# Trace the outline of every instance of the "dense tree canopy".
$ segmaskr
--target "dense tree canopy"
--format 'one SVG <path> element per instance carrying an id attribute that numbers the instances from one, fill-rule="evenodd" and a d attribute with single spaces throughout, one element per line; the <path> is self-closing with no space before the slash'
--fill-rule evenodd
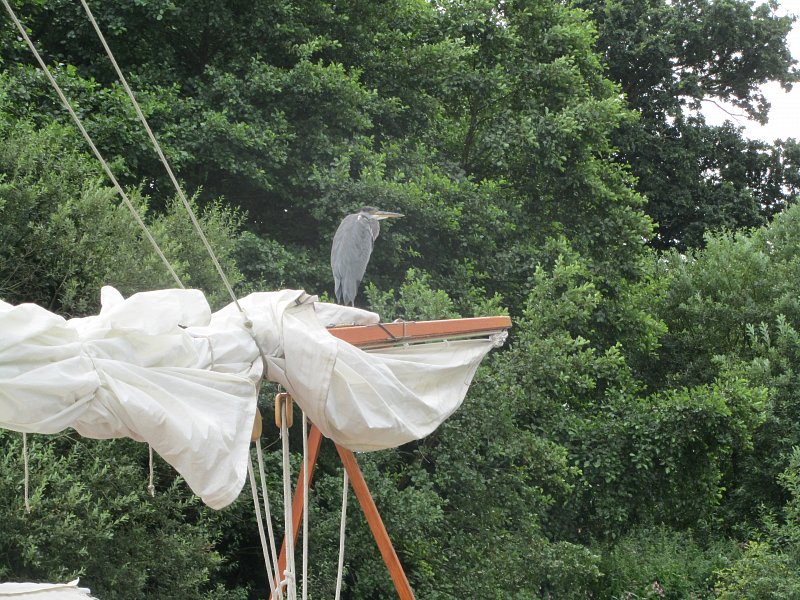
<path id="1" fill-rule="evenodd" d="M 734 126 L 707 126 L 700 110 L 704 103 L 726 101 L 742 111 L 742 116 L 764 121 L 768 115 L 768 103 L 757 86 L 774 80 L 789 88 L 799 75 L 785 41 L 793 19 L 775 16 L 776 3 L 733 0 L 614 0 L 607 2 L 581 0 L 576 4 L 588 10 L 598 27 L 597 47 L 607 61 L 609 77 L 620 85 L 632 109 L 638 113 L 639 119 L 620 128 L 612 137 L 622 159 L 638 179 L 637 190 L 649 198 L 647 212 L 659 226 L 652 244 L 657 248 L 702 246 L 705 230 L 759 226 L 797 197 L 797 140 L 786 140 L 773 146 L 744 138 Z"/>
<path id="2" fill-rule="evenodd" d="M 332 295 L 327 253 L 339 219 L 365 203 L 407 215 L 382 230 L 357 303 L 379 311 L 386 320 L 455 317 L 506 311 L 515 321 L 508 347 L 486 360 L 462 409 L 426 440 L 358 458 L 419 598 L 502 598 L 765 597 L 763 589 L 789 599 L 797 594 L 800 415 L 796 376 L 800 371 L 798 290 L 800 147 L 795 139 L 768 143 L 745 139 L 733 124 L 711 128 L 697 111 L 705 101 L 727 100 L 758 119 L 769 115 L 757 87 L 768 80 L 790 85 L 798 77 L 785 42 L 792 19 L 775 16 L 775 4 L 738 0 L 468 0 L 187 2 L 106 0 L 89 3 L 238 292 L 289 287 Z M 65 579 L 79 574 L 100 598 L 256 598 L 265 594 L 263 563 L 248 494 L 218 514 L 201 507 L 166 465 L 159 465 L 155 500 L 144 494 L 147 451 L 131 441 L 91 442 L 69 435 L 31 441 L 33 513 L 23 510 L 19 435 L 0 433 L 0 579 Z M 104 283 L 130 293 L 174 284 L 112 189 L 7 19 L 0 26 L 0 299 L 14 303 L 33 301 L 68 317 L 94 312 Z M 227 298 L 80 5 L 64 0 L 19 0 L 15 8 L 183 282 L 204 290 L 216 306 Z M 329 448 L 322 452 L 312 499 L 311 598 L 333 596 L 341 473 Z M 355 504 L 349 516 L 345 598 L 390 598 L 392 586 Z M 277 483 L 279 455 L 268 451 L 269 478 Z"/>

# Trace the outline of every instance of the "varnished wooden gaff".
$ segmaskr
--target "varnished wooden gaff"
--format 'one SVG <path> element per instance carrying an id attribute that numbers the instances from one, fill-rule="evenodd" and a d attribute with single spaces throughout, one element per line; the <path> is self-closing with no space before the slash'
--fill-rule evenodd
<path id="1" fill-rule="evenodd" d="M 361 326 L 338 326 L 327 329 L 331 335 L 358 347 L 365 349 L 385 347 L 403 343 L 415 343 L 447 339 L 454 340 L 485 335 L 509 329 L 512 324 L 508 316 L 495 316 L 429 321 L 414 321 L 385 323 Z"/>

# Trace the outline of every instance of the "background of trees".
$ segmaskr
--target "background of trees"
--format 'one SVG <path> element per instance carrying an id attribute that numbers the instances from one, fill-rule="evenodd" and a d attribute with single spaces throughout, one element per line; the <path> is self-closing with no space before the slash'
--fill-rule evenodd
<path id="1" fill-rule="evenodd" d="M 358 457 L 419 598 L 794 598 L 800 588 L 800 395 L 800 211 L 800 146 L 792 138 L 771 144 L 745 139 L 734 126 L 710 127 L 696 111 L 702 102 L 725 98 L 759 119 L 769 115 L 756 86 L 772 79 L 788 86 L 799 77 L 784 42 L 792 20 L 775 16 L 775 5 L 744 0 L 540 0 L 230 1 L 110 0 L 90 3 L 164 148 L 199 210 L 213 244 L 238 291 L 292 287 L 332 294 L 327 252 L 341 216 L 366 203 L 408 215 L 385 229 L 372 257 L 362 301 L 389 319 L 467 316 L 506 310 L 516 323 L 508 346 L 485 362 L 463 408 L 433 435 L 413 445 Z M 19 435 L 0 432 L 0 579 L 54 580 L 78 575 L 101 598 L 256 598 L 266 585 L 247 494 L 218 514 L 200 506 L 169 468 L 159 464 L 157 498 L 146 496 L 146 450 L 129 441 L 96 442 L 67 435 L 32 440 L 33 513 L 23 511 Z M 96 311 L 101 284 L 114 284 L 126 294 L 172 284 L 112 191 L 6 18 L 0 31 L 0 298 L 13 303 L 32 301 L 70 317 Z M 217 307 L 226 299 L 79 5 L 65 0 L 15 2 L 41 49 L 185 282 L 204 289 Z M 323 452 L 312 503 L 312 598 L 331 597 L 335 578 L 340 484 L 335 456 Z M 355 504 L 348 522 L 346 598 L 391 598 L 391 585 Z"/>

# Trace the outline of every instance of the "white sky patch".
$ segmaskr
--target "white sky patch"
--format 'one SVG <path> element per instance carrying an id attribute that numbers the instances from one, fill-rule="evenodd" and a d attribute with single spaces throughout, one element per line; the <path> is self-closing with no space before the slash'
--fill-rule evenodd
<path id="1" fill-rule="evenodd" d="M 745 136 L 752 139 L 760 139 L 770 143 L 778 139 L 793 138 L 800 141 L 800 83 L 795 84 L 790 92 L 786 92 L 778 83 L 768 83 L 760 88 L 771 105 L 768 124 L 762 125 L 748 119 L 740 108 L 720 102 L 724 110 L 709 102 L 703 102 L 703 112 L 709 125 L 722 125 L 726 120 L 743 127 Z M 793 57 L 800 62 L 800 22 L 795 22 L 793 28 L 788 37 L 788 44 Z M 800 0 L 781 0 L 777 15 L 800 15 Z"/>

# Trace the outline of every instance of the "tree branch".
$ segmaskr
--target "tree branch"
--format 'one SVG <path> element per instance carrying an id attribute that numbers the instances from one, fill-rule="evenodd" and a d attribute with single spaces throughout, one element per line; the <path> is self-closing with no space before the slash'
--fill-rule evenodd
<path id="1" fill-rule="evenodd" d="M 706 102 L 710 103 L 714 105 L 736 121 L 739 125 L 743 125 L 739 118 L 746 118 L 745 114 L 738 113 L 733 113 L 727 109 L 722 105 L 713 99 L 701 98 L 701 102 Z"/>

